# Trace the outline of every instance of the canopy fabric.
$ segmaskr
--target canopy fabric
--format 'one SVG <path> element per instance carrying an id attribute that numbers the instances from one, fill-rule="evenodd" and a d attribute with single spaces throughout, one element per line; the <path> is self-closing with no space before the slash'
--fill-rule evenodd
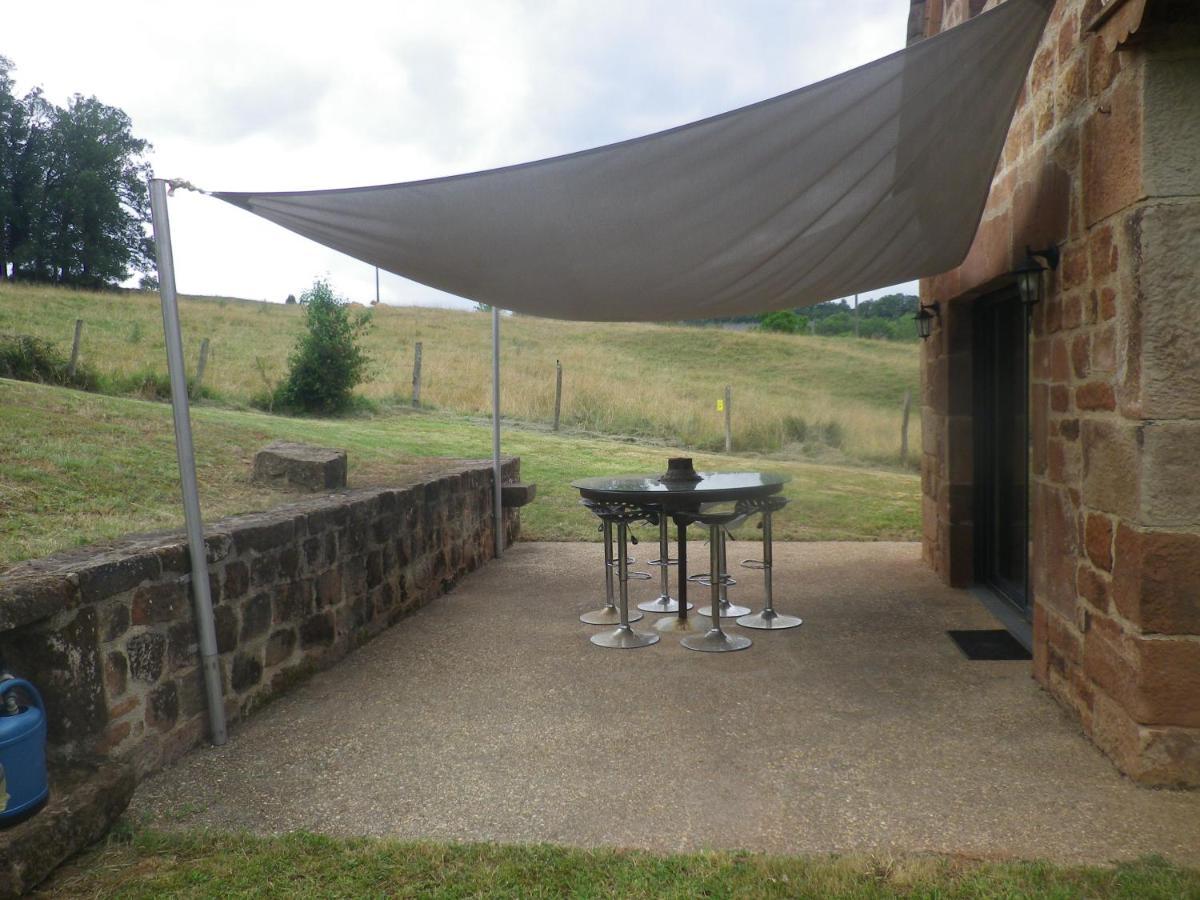
<path id="1" fill-rule="evenodd" d="M 803 306 L 947 271 L 962 262 L 972 242 L 1017 101 L 1054 0 L 1009 0 L 984 14 L 890 56 L 803 89 L 682 127 L 579 153 L 466 175 L 381 186 L 297 192 L 218 192 L 216 196 L 352 257 L 444 291 L 504 309 L 563 319 L 615 321 L 696 319 Z"/>

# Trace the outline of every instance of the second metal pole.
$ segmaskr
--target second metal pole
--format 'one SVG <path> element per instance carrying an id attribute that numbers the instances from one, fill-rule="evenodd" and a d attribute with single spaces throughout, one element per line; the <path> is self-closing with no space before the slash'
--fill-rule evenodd
<path id="1" fill-rule="evenodd" d="M 185 366 L 175 285 L 173 257 L 167 208 L 166 182 L 152 178 L 149 183 L 152 218 L 170 382 L 177 455 L 190 557 L 192 586 L 212 743 L 219 746 L 227 742 L 225 713 L 202 521 L 198 495 Z"/>
<path id="2" fill-rule="evenodd" d="M 500 435 L 500 311 L 498 307 L 492 306 L 492 335 L 493 369 L 492 376 L 493 437 L 494 509 L 495 553 L 496 558 L 502 557 L 505 541 L 502 502 L 502 472 L 500 450 L 501 446 Z"/>

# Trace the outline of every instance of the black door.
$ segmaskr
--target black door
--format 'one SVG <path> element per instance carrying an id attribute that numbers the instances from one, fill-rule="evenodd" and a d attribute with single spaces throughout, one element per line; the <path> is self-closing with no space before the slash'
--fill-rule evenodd
<path id="1" fill-rule="evenodd" d="M 1028 351 L 1026 310 L 1014 289 L 999 292 L 977 300 L 974 327 L 976 511 L 976 579 L 1029 620 L 1028 561 L 1029 556 L 1028 491 L 1029 442 L 1028 413 Z"/>

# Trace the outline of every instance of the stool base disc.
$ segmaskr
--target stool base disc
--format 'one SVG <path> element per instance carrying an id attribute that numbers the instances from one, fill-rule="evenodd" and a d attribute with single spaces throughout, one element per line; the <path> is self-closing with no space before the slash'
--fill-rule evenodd
<path id="1" fill-rule="evenodd" d="M 618 627 L 615 631 L 596 634 L 591 636 L 590 641 L 597 646 L 609 648 L 626 649 L 648 646 L 658 642 L 660 638 L 658 634 L 642 632 L 636 632 L 626 626 Z"/>
<path id="2" fill-rule="evenodd" d="M 719 632 L 715 629 L 711 629 L 703 635 L 690 635 L 682 639 L 681 645 L 690 650 L 705 652 L 731 652 L 745 649 L 751 646 L 752 640 L 746 637 Z"/>
<path id="3" fill-rule="evenodd" d="M 736 624 L 748 628 L 764 630 L 783 630 L 797 627 L 803 624 L 803 620 L 798 617 L 779 614 L 773 611 L 769 614 L 765 611 L 738 618 Z"/>
<path id="4" fill-rule="evenodd" d="M 735 618 L 748 615 L 753 611 L 750 608 L 732 604 L 725 604 L 720 607 L 720 618 Z M 695 611 L 700 615 L 712 618 L 711 605 L 699 608 Z"/>
<path id="5" fill-rule="evenodd" d="M 582 614 L 579 618 L 582 623 L 593 625 L 618 625 L 620 621 L 619 610 L 615 607 L 605 607 Z M 638 621 L 644 617 L 641 613 L 631 611 L 629 617 L 630 622 Z"/>
<path id="6" fill-rule="evenodd" d="M 647 612 L 658 613 L 678 613 L 678 603 L 677 599 L 667 596 L 661 596 L 651 601 L 647 601 L 637 604 L 637 609 Z M 689 602 L 688 609 L 691 610 L 695 605 Z"/>
<path id="7" fill-rule="evenodd" d="M 693 616 L 681 620 L 678 615 L 672 615 L 659 619 L 653 626 L 655 630 L 660 633 L 693 634 L 701 634 L 710 630 L 709 624 L 701 621 Z"/>

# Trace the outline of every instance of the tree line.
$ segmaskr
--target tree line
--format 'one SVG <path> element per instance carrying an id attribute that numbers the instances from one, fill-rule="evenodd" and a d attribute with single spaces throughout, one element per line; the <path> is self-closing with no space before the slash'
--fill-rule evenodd
<path id="1" fill-rule="evenodd" d="M 64 107 L 50 102 L 39 87 L 16 96 L 12 62 L 0 55 L 0 279 L 75 285 L 93 288 L 115 286 L 138 272 L 154 272 L 153 249 L 147 228 L 149 217 L 147 142 L 134 136 L 129 115 L 92 97 L 73 95 Z"/>
<path id="2" fill-rule="evenodd" d="M 894 340 L 916 339 L 917 333 L 913 316 L 919 308 L 919 297 L 909 294 L 897 293 L 858 302 L 857 311 L 845 300 L 829 301 L 811 306 L 760 314 L 751 314 L 731 317 L 697 320 L 688 324 L 738 324 L 755 326 L 760 330 L 786 333 L 846 336 Z"/>

